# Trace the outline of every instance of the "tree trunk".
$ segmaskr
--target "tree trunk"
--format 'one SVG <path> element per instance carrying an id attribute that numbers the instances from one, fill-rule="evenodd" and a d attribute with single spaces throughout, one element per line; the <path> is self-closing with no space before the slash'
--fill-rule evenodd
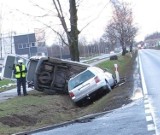
<path id="1" fill-rule="evenodd" d="M 77 28 L 77 19 L 78 21 L 77 17 L 77 13 L 76 4 L 75 0 L 71 0 L 69 1 L 70 3 L 70 19 L 71 31 L 67 34 L 69 35 L 68 38 L 70 52 L 71 60 L 75 61 L 79 61 L 79 56 L 78 41 L 78 36 L 79 32 Z"/>
<path id="2" fill-rule="evenodd" d="M 122 48 L 122 56 L 125 56 L 126 52 L 126 46 L 124 41 L 121 42 Z"/>
<path id="3" fill-rule="evenodd" d="M 133 44 L 131 42 L 130 47 L 130 52 L 132 52 L 132 49 L 133 47 L 132 48 Z"/>
<path id="4" fill-rule="evenodd" d="M 78 42 L 78 37 L 79 36 L 75 37 L 75 34 L 74 36 L 70 36 L 70 38 L 68 38 L 69 45 L 70 55 L 72 61 L 79 61 L 79 55 Z M 75 38 L 76 38 L 76 39 L 75 40 Z"/>
<path id="5" fill-rule="evenodd" d="M 122 56 L 125 56 L 126 52 L 126 47 L 123 46 L 122 49 Z"/>

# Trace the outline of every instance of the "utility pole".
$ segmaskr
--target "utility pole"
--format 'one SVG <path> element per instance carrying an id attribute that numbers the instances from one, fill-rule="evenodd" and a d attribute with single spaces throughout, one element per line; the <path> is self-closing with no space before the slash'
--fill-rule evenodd
<path id="1" fill-rule="evenodd" d="M 2 17 L 2 9 L 1 7 L 0 16 L 0 55 L 1 57 L 0 58 L 2 59 L 2 20 L 3 22 Z"/>
<path id="2" fill-rule="evenodd" d="M 12 30 L 11 32 L 11 38 L 10 36 L 11 40 L 11 55 L 13 53 L 12 46 Z"/>
<path id="3" fill-rule="evenodd" d="M 0 57 L 1 55 L 0 59 L 2 59 L 2 34 L 0 30 L 0 53 L 1 51 Z"/>

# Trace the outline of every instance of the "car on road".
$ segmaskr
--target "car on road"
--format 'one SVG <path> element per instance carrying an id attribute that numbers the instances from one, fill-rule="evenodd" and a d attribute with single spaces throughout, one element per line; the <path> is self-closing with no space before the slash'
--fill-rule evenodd
<path id="1" fill-rule="evenodd" d="M 89 67 L 84 71 L 71 78 L 70 79 L 68 82 L 68 88 L 69 94 L 72 100 L 78 105 L 79 105 L 87 98 L 92 98 L 92 96 L 94 96 L 98 93 L 104 91 L 107 93 L 111 91 L 111 90 L 116 84 L 116 82 L 114 76 L 110 73 L 100 68 L 96 67 L 92 66 L 94 67 Z"/>
<path id="2" fill-rule="evenodd" d="M 117 54 L 113 51 L 111 51 L 110 54 L 110 60 L 117 60 L 118 58 Z"/>

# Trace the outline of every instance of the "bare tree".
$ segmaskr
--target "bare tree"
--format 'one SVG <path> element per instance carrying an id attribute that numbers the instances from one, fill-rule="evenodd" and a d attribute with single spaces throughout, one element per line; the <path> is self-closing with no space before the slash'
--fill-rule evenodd
<path id="1" fill-rule="evenodd" d="M 130 47 L 130 52 L 132 49 L 132 47 L 133 41 L 136 35 L 138 30 L 133 23 L 132 9 L 130 8 L 128 3 L 124 2 L 120 3 L 119 1 L 118 4 L 114 2 L 112 2 L 113 6 L 113 15 L 111 20 L 109 24 L 106 29 L 105 33 L 108 38 L 109 42 L 110 41 L 114 46 L 118 40 L 119 41 L 122 47 L 123 53 L 122 51 L 122 55 L 125 55 L 126 53 L 126 48 L 127 46 Z"/>
<path id="2" fill-rule="evenodd" d="M 110 51 L 113 50 L 114 46 L 115 47 L 117 39 L 115 28 L 115 24 L 112 22 L 110 22 L 107 27 L 105 31 L 105 35 L 104 33 L 103 38 L 105 38 L 109 44 L 110 46 L 109 45 Z"/>
<path id="3" fill-rule="evenodd" d="M 68 29 L 62 9 L 61 4 L 59 0 L 53 0 L 53 3 L 58 14 L 58 16 L 65 32 L 67 36 L 68 42 L 68 44 L 70 51 L 71 60 L 75 61 L 79 61 L 79 54 L 78 43 L 78 39 L 79 31 L 77 27 L 77 22 L 78 20 L 77 15 L 76 0 L 69 0 L 69 4 L 70 10 L 69 9 L 70 15 L 70 30 Z"/>

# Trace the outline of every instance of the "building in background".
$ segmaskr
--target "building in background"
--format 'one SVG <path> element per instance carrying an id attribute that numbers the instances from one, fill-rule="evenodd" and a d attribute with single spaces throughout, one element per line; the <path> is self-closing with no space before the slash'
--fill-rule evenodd
<path id="1" fill-rule="evenodd" d="M 40 55 L 47 55 L 47 51 L 45 43 L 45 41 L 42 42 L 42 40 L 40 41 L 41 40 L 37 40 L 36 35 L 35 33 L 31 33 L 31 34 L 20 35 L 14 36 L 15 53 L 17 55 L 22 55 L 24 57 L 29 58 L 33 56 Z"/>
<path id="2" fill-rule="evenodd" d="M 14 36 L 15 53 L 17 55 L 22 55 L 25 57 L 31 58 L 29 57 L 33 56 L 37 54 L 37 49 L 35 35 L 34 33 L 30 33 L 32 34 L 20 35 Z"/>

